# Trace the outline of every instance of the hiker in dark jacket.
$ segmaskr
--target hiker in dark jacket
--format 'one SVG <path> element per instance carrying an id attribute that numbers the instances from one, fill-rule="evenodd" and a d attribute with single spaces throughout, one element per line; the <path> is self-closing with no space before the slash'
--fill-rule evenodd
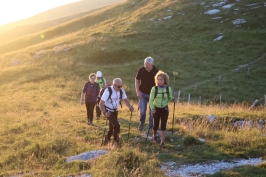
<path id="1" fill-rule="evenodd" d="M 99 85 L 96 81 L 95 83 L 96 78 L 96 74 L 95 73 L 91 73 L 89 76 L 89 81 L 85 82 L 81 95 L 81 99 L 80 102 L 82 106 L 84 103 L 85 102 L 87 113 L 88 125 L 93 125 L 93 116 L 94 108 L 96 104 L 100 89 Z"/>
<path id="2" fill-rule="evenodd" d="M 152 111 L 154 123 L 153 128 L 153 139 L 154 143 L 157 143 L 157 139 L 156 136 L 160 121 L 161 123 L 161 145 L 160 143 L 161 148 L 165 148 L 165 143 L 164 143 L 166 135 L 166 125 L 169 113 L 168 104 L 168 103 L 172 101 L 176 101 L 172 95 L 172 89 L 168 86 L 169 84 L 169 76 L 165 73 L 161 71 L 160 71 L 155 75 L 155 80 L 156 86 L 152 87 L 149 100 L 150 107 Z"/>
<path id="3" fill-rule="evenodd" d="M 147 103 L 148 105 L 150 93 L 152 87 L 155 86 L 154 78 L 158 70 L 154 65 L 154 61 L 153 58 L 149 57 L 147 57 L 144 61 L 144 67 L 141 67 L 138 71 L 135 80 L 135 87 L 137 96 L 139 100 L 140 119 L 139 130 L 140 131 L 144 130 L 143 129 L 146 117 Z M 153 120 L 150 108 L 149 111 L 149 128 L 150 130 L 153 126 Z"/>
<path id="4" fill-rule="evenodd" d="M 133 106 L 131 106 L 124 89 L 122 87 L 122 80 L 119 78 L 117 78 L 113 80 L 113 85 L 108 88 L 105 89 L 100 101 L 99 106 L 103 114 L 109 121 L 109 130 L 105 138 L 104 142 L 105 146 L 109 142 L 112 135 L 114 136 L 114 146 L 117 147 L 119 140 L 120 127 L 119 123 L 117 119 L 118 111 L 118 105 L 121 97 L 121 99 L 123 99 L 126 105 L 129 109 L 130 111 L 134 111 L 134 110 Z"/>

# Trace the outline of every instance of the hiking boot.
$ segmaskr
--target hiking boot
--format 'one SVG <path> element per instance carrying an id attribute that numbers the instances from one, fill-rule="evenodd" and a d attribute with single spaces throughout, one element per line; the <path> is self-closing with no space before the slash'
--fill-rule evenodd
<path id="1" fill-rule="evenodd" d="M 163 141 L 160 145 L 161 148 L 166 148 L 165 143 Z"/>
<path id="2" fill-rule="evenodd" d="M 152 140 L 155 145 L 158 141 L 156 136 L 153 136 Z"/>
<path id="3" fill-rule="evenodd" d="M 140 123 L 138 128 L 140 132 L 141 131 L 142 131 L 144 127 L 144 124 Z"/>
<path id="4" fill-rule="evenodd" d="M 116 149 L 119 148 L 119 143 L 115 141 L 113 141 L 113 144 L 112 149 Z"/>
<path id="5" fill-rule="evenodd" d="M 109 140 L 106 136 L 103 140 L 103 145 L 106 145 L 110 142 L 110 138 Z"/>
<path id="6" fill-rule="evenodd" d="M 98 120 L 101 118 L 99 116 L 95 118 Z"/>

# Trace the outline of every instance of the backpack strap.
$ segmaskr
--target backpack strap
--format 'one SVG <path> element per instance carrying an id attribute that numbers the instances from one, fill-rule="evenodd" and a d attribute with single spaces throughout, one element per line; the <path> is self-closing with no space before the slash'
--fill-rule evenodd
<path id="1" fill-rule="evenodd" d="M 169 98 L 169 87 L 167 85 L 166 89 L 168 100 Z"/>
<path id="2" fill-rule="evenodd" d="M 107 88 L 109 92 L 108 100 L 109 99 L 111 99 L 112 92 L 112 90 L 110 86 L 107 87 Z M 111 100 L 111 101 L 112 101 L 113 100 Z"/>
<path id="3" fill-rule="evenodd" d="M 122 104 L 121 99 L 122 101 L 122 96 L 123 92 L 122 91 L 122 87 L 120 90 L 120 98 L 119 102 L 122 109 Z"/>
<path id="4" fill-rule="evenodd" d="M 155 86 L 155 92 L 154 99 L 155 99 L 158 93 L 158 86 Z"/>
<path id="5" fill-rule="evenodd" d="M 111 99 L 111 103 L 112 101 L 111 97 L 112 93 L 112 90 L 110 86 L 106 87 L 108 88 L 109 94 L 108 99 Z M 122 109 L 122 101 L 121 103 L 122 97 L 122 93 L 123 95 L 122 89 L 120 89 L 120 98 L 119 102 L 121 106 Z"/>

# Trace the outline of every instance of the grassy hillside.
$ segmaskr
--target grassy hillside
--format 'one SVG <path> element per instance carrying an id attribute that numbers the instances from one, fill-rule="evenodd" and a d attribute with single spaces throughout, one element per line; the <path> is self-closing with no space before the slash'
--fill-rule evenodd
<path id="1" fill-rule="evenodd" d="M 207 0 L 203 6 L 201 1 L 183 0 L 178 1 L 166 0 L 129 0 L 115 6 L 106 8 L 65 23 L 0 44 L 0 119 L 2 123 L 0 130 L 0 149 L 2 153 L 0 160 L 0 176 L 8 176 L 22 174 L 37 176 L 64 176 L 90 173 L 94 176 L 163 176 L 164 172 L 160 170 L 160 164 L 169 160 L 177 161 L 179 165 L 190 163 L 207 162 L 214 160 L 229 160 L 233 158 L 265 157 L 265 128 L 260 129 L 229 131 L 234 120 L 245 119 L 256 121 L 266 118 L 263 98 L 265 91 L 266 55 L 265 8 L 262 0 L 256 1 L 260 7 L 246 6 L 253 2 L 246 0 L 236 1 L 228 1 L 227 4 L 235 4 L 231 9 L 223 10 L 216 15 L 203 14 L 214 4 Z M 100 144 L 105 120 L 95 121 L 95 127 L 86 126 L 85 107 L 78 104 L 81 89 L 89 74 L 101 70 L 109 84 L 116 77 L 122 78 L 124 87 L 130 100 L 136 100 L 134 88 L 134 79 L 137 69 L 143 65 L 143 60 L 148 56 L 153 56 L 156 66 L 169 74 L 170 84 L 176 91 L 181 89 L 180 102 L 175 111 L 174 131 L 179 133 L 172 135 L 168 133 L 167 150 L 162 150 L 143 139 L 139 142 L 133 140 L 140 134 L 136 129 L 138 122 L 138 112 L 133 112 L 132 125 L 129 143 L 127 143 L 128 126 L 130 113 L 125 107 L 119 112 L 123 147 L 99 159 L 87 162 L 65 163 L 66 157 L 92 150 L 101 149 Z M 259 170 L 261 175 L 265 174 L 265 164 L 258 167 L 243 167 L 244 170 L 233 169 L 222 174 L 237 174 L 241 176 L 252 176 L 254 170 Z M 185 144 L 184 138 L 193 136 L 208 140 L 205 144 L 192 143 Z M 211 125 L 204 119 L 210 113 L 217 117 L 219 125 Z M 195 104 L 187 105 L 187 95 L 191 93 L 191 102 L 197 102 L 201 95 L 203 106 Z M 236 27 L 231 21 L 244 18 L 247 22 Z M 259 99 L 258 106 L 251 110 L 247 109 L 255 99 Z M 209 103 L 218 102 L 222 94 L 222 105 L 217 106 Z M 167 129 L 171 130 L 172 120 L 170 116 Z M 186 121 L 191 123 L 194 128 L 187 129 Z M 179 73 L 175 80 L 171 72 L 175 71 Z M 173 115 L 173 105 L 170 103 L 170 114 Z M 222 35 L 222 40 L 213 40 Z M 218 21 L 213 17 L 221 17 Z M 138 106 L 134 101 L 135 110 Z"/>
<path id="2" fill-rule="evenodd" d="M 176 89 L 180 90 L 185 99 L 190 92 L 192 99 L 197 100 L 200 95 L 206 101 L 210 101 L 220 96 L 226 101 L 231 102 L 253 101 L 262 97 L 265 93 L 263 78 L 265 71 L 265 29 L 262 24 L 265 24 L 264 8 L 253 10 L 247 7 L 248 1 L 242 1 L 235 4 L 235 8 L 239 8 L 238 14 L 234 14 L 234 8 L 227 10 L 223 10 L 216 16 L 223 17 L 219 20 L 212 20 L 213 16 L 203 14 L 209 9 L 204 6 L 193 1 L 186 2 L 180 1 L 166 1 L 162 2 L 156 1 L 129 1 L 123 4 L 85 16 L 77 20 L 64 24 L 2 44 L 0 50 L 2 61 L 6 59 L 11 63 L 12 58 L 20 58 L 19 54 L 32 55 L 38 50 L 46 50 L 40 59 L 46 63 L 62 57 L 73 63 L 71 66 L 78 76 L 87 75 L 89 71 L 81 73 L 88 65 L 92 68 L 103 70 L 106 76 L 116 77 L 112 70 L 116 64 L 125 64 L 133 67 L 118 71 L 124 76 L 133 76 L 145 57 L 151 55 L 156 61 L 156 66 L 172 75 L 173 70 L 180 73 L 176 80 Z M 57 45 L 70 45 L 74 44 L 78 45 L 66 54 L 54 55 L 52 49 Z M 238 18 L 245 18 L 247 22 L 236 28 L 231 22 Z M 66 63 L 60 62 L 61 67 L 71 67 Z M 212 41 L 220 35 L 224 37 L 219 41 Z M 133 81 L 125 78 L 129 85 L 133 86 Z M 163 18 L 172 14 L 172 19 L 163 20 Z M 29 62 L 36 63 L 29 55 Z M 219 86 L 219 77 L 221 73 L 221 80 Z M 45 63 L 44 67 L 50 66 Z M 247 64 L 247 67 L 240 67 Z M 247 73 L 250 67 L 250 74 Z"/>

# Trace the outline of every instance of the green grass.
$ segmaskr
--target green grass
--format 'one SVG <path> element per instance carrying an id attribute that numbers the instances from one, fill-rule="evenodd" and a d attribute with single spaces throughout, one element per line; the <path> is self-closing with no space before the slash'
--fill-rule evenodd
<path id="1" fill-rule="evenodd" d="M 0 118 L 2 125 L 0 129 L 0 149 L 2 153 L 0 160 L 0 176 L 8 176 L 22 173 L 34 176 L 64 176 L 90 173 L 94 176 L 163 176 L 164 172 L 159 169 L 161 162 L 174 161 L 179 164 L 206 162 L 213 160 L 229 160 L 233 158 L 265 157 L 265 128 L 261 131 L 257 129 L 232 131 L 230 125 L 232 121 L 243 119 L 255 121 L 266 117 L 263 97 L 265 93 L 265 59 L 266 36 L 265 29 L 261 26 L 265 21 L 263 8 L 255 10 L 247 10 L 246 5 L 251 1 L 243 0 L 235 5 L 241 9 L 241 13 L 233 16 L 233 10 L 225 10 L 220 13 L 223 23 L 203 14 L 207 10 L 201 5 L 187 1 L 128 0 L 124 3 L 104 9 L 70 22 L 9 41 L 0 45 L 0 97 L 1 101 Z M 137 109 L 134 80 L 138 68 L 143 65 L 143 60 L 148 56 L 152 56 L 158 68 L 168 73 L 170 77 L 170 86 L 181 91 L 180 102 L 176 107 L 175 114 L 174 130 L 177 134 L 167 134 L 166 150 L 162 150 L 143 138 L 139 141 L 133 140 L 140 135 L 137 130 L 138 122 L 137 110 L 133 113 L 129 144 L 127 138 L 130 112 L 124 106 L 119 114 L 123 147 L 97 159 L 86 162 L 65 163 L 66 158 L 86 151 L 102 149 L 100 143 L 105 123 L 103 119 L 95 122 L 95 127 L 86 126 L 85 107 L 79 104 L 80 93 L 83 85 L 91 72 L 102 71 L 107 81 L 111 83 L 114 78 L 119 77 L 123 80 L 123 85 L 130 100 L 134 100 L 135 109 Z M 217 173 L 216 176 L 264 176 L 265 164 L 257 167 L 245 166 Z M 248 22 L 240 27 L 234 29 L 231 21 L 236 18 L 245 18 Z M 219 124 L 210 124 L 205 119 L 208 114 L 216 116 Z M 170 108 L 168 131 L 172 124 L 172 103 Z M 260 99 L 258 106 L 248 110 L 255 99 Z M 220 41 L 213 41 L 220 32 L 225 37 Z M 169 15 L 173 15 L 172 19 L 153 22 Z M 249 63 L 250 73 L 247 73 L 248 66 L 235 71 L 240 66 Z M 38 59 L 34 59 L 35 52 L 43 50 Z M 54 53 L 54 46 L 60 46 L 62 51 Z M 207 143 L 200 143 L 194 138 L 204 138 Z M 191 105 L 187 104 L 188 94 L 191 94 Z M 171 73 L 175 71 L 179 73 L 175 80 Z M 197 105 L 200 96 L 202 100 L 202 106 Z M 220 96 L 222 94 L 222 105 L 218 105 Z M 219 86 L 218 78 L 221 73 L 222 79 Z M 72 48 L 66 52 L 62 50 L 68 47 Z M 39 38 L 43 34 L 45 38 Z"/>

